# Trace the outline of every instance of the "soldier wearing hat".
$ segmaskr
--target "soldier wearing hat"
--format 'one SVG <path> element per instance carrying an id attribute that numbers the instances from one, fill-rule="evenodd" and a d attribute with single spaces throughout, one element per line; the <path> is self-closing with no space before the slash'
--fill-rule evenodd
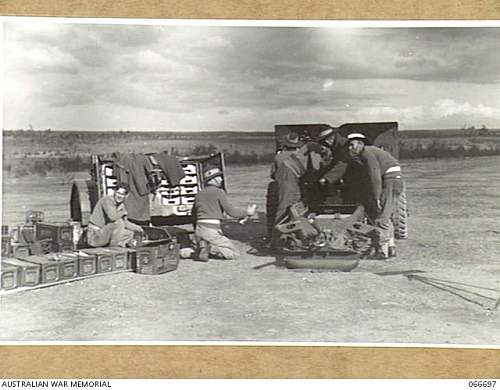
<path id="1" fill-rule="evenodd" d="M 309 168 L 317 171 L 321 168 L 323 161 L 323 156 L 328 150 L 316 142 L 310 141 L 287 154 L 283 156 L 273 173 L 273 178 L 278 182 L 278 205 L 276 213 L 275 224 L 279 223 L 286 217 L 288 207 L 294 203 L 300 201 L 301 197 L 300 184 L 300 179 L 305 175 Z"/>
<path id="2" fill-rule="evenodd" d="M 196 195 L 192 213 L 195 217 L 195 234 L 198 246 L 194 256 L 194 260 L 201 261 L 208 261 L 210 256 L 213 256 L 224 259 L 234 259 L 239 256 L 239 252 L 230 239 L 225 236 L 221 228 L 221 221 L 225 214 L 235 218 L 244 218 L 254 215 L 256 210 L 256 205 L 248 205 L 247 210 L 241 210 L 236 208 L 229 203 L 226 192 L 222 188 L 223 179 L 221 169 L 214 167 L 204 171 L 203 178 L 206 186 Z"/>
<path id="3" fill-rule="evenodd" d="M 286 159 L 304 144 L 302 140 L 300 140 L 298 134 L 294 132 L 290 132 L 285 136 L 281 142 L 281 146 L 280 150 L 276 153 L 275 159 L 271 168 L 270 175 L 272 179 L 275 179 L 275 175 L 278 168 L 282 163 Z"/>
<path id="4" fill-rule="evenodd" d="M 353 133 L 348 135 L 348 143 L 349 153 L 352 159 L 361 163 L 369 177 L 369 182 L 371 186 L 370 194 L 373 198 L 370 203 L 375 206 L 371 216 L 376 227 L 380 228 L 381 234 L 380 246 L 374 257 L 384 259 L 395 256 L 394 227 L 391 218 L 397 206 L 397 200 L 403 189 L 404 185 L 401 173 L 401 169 L 397 160 L 388 152 L 378 147 L 374 146 L 366 145 L 366 137 L 360 133 Z"/>
<path id="5" fill-rule="evenodd" d="M 332 166 L 323 176 L 319 181 L 321 185 L 332 184 L 342 178 L 346 171 L 350 161 L 347 145 L 348 141 L 346 137 L 342 136 L 340 132 L 330 127 L 321 132 L 318 137 L 320 143 L 330 149 L 333 161 Z"/>

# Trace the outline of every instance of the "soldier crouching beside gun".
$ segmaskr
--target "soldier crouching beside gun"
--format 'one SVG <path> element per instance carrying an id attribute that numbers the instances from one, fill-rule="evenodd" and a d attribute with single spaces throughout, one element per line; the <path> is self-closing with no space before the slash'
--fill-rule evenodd
<path id="1" fill-rule="evenodd" d="M 89 220 L 87 239 L 89 245 L 93 247 L 115 246 L 122 247 L 135 247 L 138 243 L 134 238 L 134 233 L 143 233 L 143 229 L 138 225 L 131 222 L 127 219 L 127 211 L 123 203 L 129 192 L 129 186 L 125 183 L 119 183 L 115 189 L 114 194 L 102 197 L 97 203 Z"/>
<path id="2" fill-rule="evenodd" d="M 240 210 L 234 207 L 229 203 L 226 192 L 221 188 L 223 180 L 222 175 L 222 171 L 218 168 L 211 168 L 204 172 L 205 187 L 196 195 L 193 208 L 193 214 L 195 217 L 195 234 L 197 242 L 197 248 L 193 256 L 193 260 L 207 262 L 210 256 L 229 260 L 235 259 L 239 256 L 239 252 L 230 239 L 225 236 L 221 228 L 221 221 L 225 213 L 234 218 L 242 218 L 249 217 L 255 214 L 256 209 L 256 205 L 248 205 L 247 210 Z"/>

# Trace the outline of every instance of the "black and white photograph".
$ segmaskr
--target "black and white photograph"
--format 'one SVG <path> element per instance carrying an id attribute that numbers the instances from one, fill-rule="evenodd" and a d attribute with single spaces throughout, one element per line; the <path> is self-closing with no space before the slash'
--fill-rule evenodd
<path id="1" fill-rule="evenodd" d="M 298 21 L 80 19 L 3 17 L 2 22 L 2 220 L 0 286 L 0 343 L 217 343 L 382 346 L 454 346 L 499 348 L 500 342 L 500 22 Z"/>

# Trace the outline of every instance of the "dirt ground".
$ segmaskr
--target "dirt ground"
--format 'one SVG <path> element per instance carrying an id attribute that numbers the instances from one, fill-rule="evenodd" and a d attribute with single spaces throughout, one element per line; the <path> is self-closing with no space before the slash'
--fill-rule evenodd
<path id="1" fill-rule="evenodd" d="M 410 205 L 410 239 L 398 242 L 398 258 L 387 262 L 364 260 L 352 272 L 297 272 L 270 265 L 259 269 L 253 267 L 275 260 L 260 250 L 259 242 L 264 232 L 264 216 L 243 226 L 232 222 L 225 223 L 227 233 L 243 252 L 239 260 L 202 263 L 182 259 L 177 271 L 157 276 L 138 275 L 131 272 L 102 276 L 31 291 L 18 292 L 0 297 L 0 341 L 258 341 L 283 342 L 390 343 L 500 345 L 500 308 L 492 310 L 500 294 L 500 157 L 474 159 L 413 161 L 403 166 Z M 36 183 L 28 194 L 30 181 L 26 179 L 4 183 L 4 222 L 15 224 L 22 208 L 42 209 L 51 202 L 47 218 L 66 219 L 68 214 L 58 214 L 56 205 L 65 205 L 69 190 L 59 178 L 46 178 Z M 230 196 L 237 205 L 255 202 L 263 209 L 268 166 L 227 168 Z M 467 291 L 454 290 L 455 294 L 400 275 L 379 275 L 385 271 L 421 271 L 420 275 L 468 284 L 455 286 Z M 491 290 L 480 290 L 469 285 L 486 287 Z"/>

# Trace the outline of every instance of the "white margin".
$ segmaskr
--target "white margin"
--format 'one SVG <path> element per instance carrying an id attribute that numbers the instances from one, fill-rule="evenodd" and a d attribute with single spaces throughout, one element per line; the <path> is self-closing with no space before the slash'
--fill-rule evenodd
<path id="1" fill-rule="evenodd" d="M 459 27 L 463 28 L 486 27 L 500 27 L 500 20 L 263 20 L 233 19 L 145 19 L 123 18 L 92 18 L 0 16 L 0 121 L 3 129 L 3 84 L 4 80 L 3 63 L 3 28 L 5 22 L 25 22 L 41 24 L 45 23 L 70 24 L 134 25 L 195 26 L 242 27 L 319 27 L 342 28 L 414 28 L 418 27 L 441 28 Z M 108 345 L 125 346 L 233 346 L 324 347 L 383 348 L 432 348 L 447 349 L 451 348 L 472 349 L 500 349 L 500 345 L 436 344 L 404 343 L 360 343 L 314 342 L 278 342 L 242 341 L 142 341 L 124 340 L 116 341 L 112 340 L 92 341 L 88 340 L 82 341 L 6 341 L 0 340 L 0 346 L 36 346 L 51 345 L 76 346 L 80 345 L 93 346 Z M 0 191 L 0 219 L 1 217 L 1 207 L 2 191 Z M 0 142 L 0 156 L 2 153 L 2 142 Z M 0 185 L 1 183 L 1 168 L 0 170 Z"/>

